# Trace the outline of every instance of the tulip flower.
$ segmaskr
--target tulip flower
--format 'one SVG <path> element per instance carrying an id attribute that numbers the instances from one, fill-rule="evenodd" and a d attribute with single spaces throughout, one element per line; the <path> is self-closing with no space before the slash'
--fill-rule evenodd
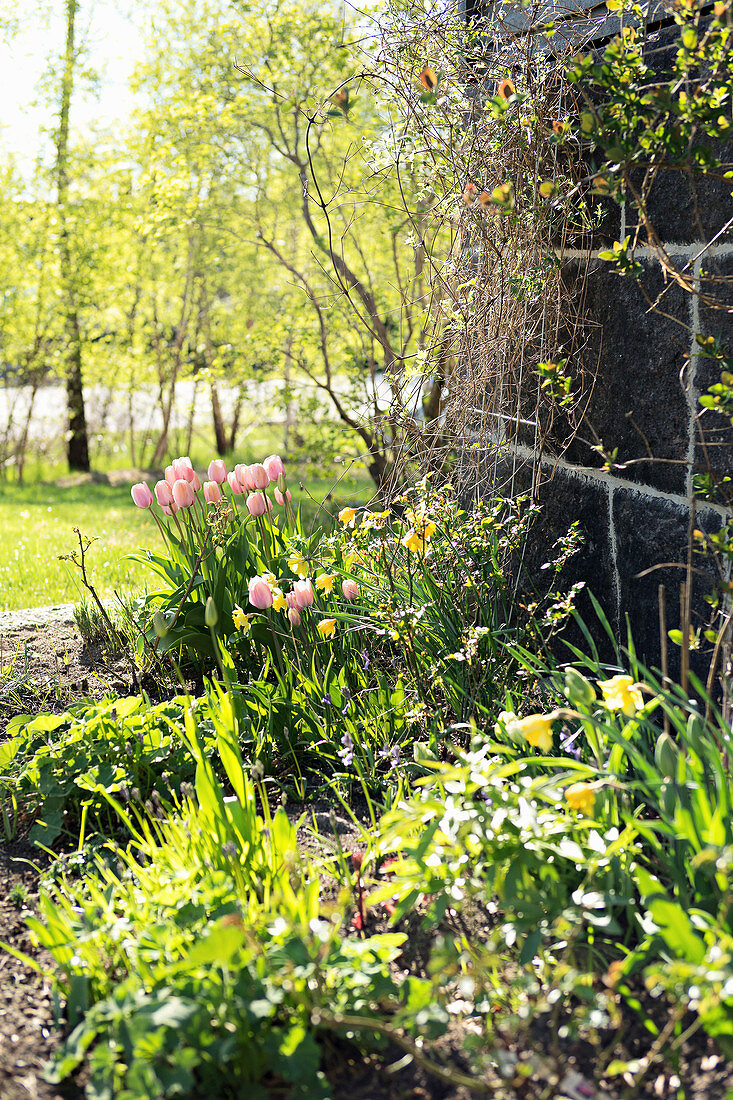
<path id="1" fill-rule="evenodd" d="M 215 459 L 210 462 L 208 469 L 208 475 L 209 481 L 214 482 L 219 485 L 223 484 L 227 479 L 227 473 L 225 461 L 220 459 Z"/>
<path id="2" fill-rule="evenodd" d="M 235 468 L 235 472 L 241 487 L 248 492 L 255 491 L 255 486 L 251 471 L 251 467 L 243 464 L 237 464 Z"/>
<path id="3" fill-rule="evenodd" d="M 633 678 L 628 675 L 618 674 L 606 681 L 599 681 L 597 686 L 601 689 L 603 696 L 603 705 L 610 710 L 621 710 L 624 715 L 631 717 L 644 706 L 644 700 L 638 685 L 634 684 Z"/>
<path id="4" fill-rule="evenodd" d="M 280 476 L 285 476 L 285 472 L 284 465 L 281 458 L 277 455 L 273 454 L 264 459 L 262 465 L 266 472 L 271 483 L 275 483 Z"/>
<path id="5" fill-rule="evenodd" d="M 157 482 L 154 489 L 156 499 L 159 506 L 164 507 L 170 506 L 173 500 L 171 485 L 166 481 L 162 480 Z"/>
<path id="6" fill-rule="evenodd" d="M 172 487 L 173 484 L 176 478 L 172 465 L 168 465 L 165 469 L 164 477 L 166 482 Z"/>
<path id="7" fill-rule="evenodd" d="M 267 510 L 266 500 L 262 493 L 250 493 L 246 500 L 246 506 L 251 516 L 256 517 L 263 516 Z"/>
<path id="8" fill-rule="evenodd" d="M 179 458 L 173 461 L 172 466 L 176 480 L 183 480 L 187 482 L 193 482 L 194 472 L 190 460 L 191 459 Z"/>
<path id="9" fill-rule="evenodd" d="M 197 473 L 193 472 L 193 477 L 188 479 L 190 482 L 195 492 L 199 492 L 202 488 L 202 484 L 199 477 Z"/>
<path id="10" fill-rule="evenodd" d="M 313 605 L 315 596 L 312 583 L 309 579 L 302 579 L 294 582 L 293 590 L 299 610 Z"/>
<path id="11" fill-rule="evenodd" d="M 256 576 L 250 579 L 248 587 L 249 593 L 249 600 L 257 609 L 264 610 L 271 607 L 273 603 L 273 596 L 271 588 L 263 577 Z"/>
<path id="12" fill-rule="evenodd" d="M 356 510 L 350 507 L 346 507 L 338 513 L 338 520 L 345 526 L 349 526 L 353 529 L 356 515 Z"/>
<path id="13" fill-rule="evenodd" d="M 358 597 L 359 589 L 358 585 L 353 579 L 345 579 L 342 583 L 342 590 L 344 597 L 348 600 L 354 600 Z"/>
<path id="14" fill-rule="evenodd" d="M 261 491 L 266 489 L 270 483 L 270 479 L 265 468 L 262 464 L 253 464 L 250 468 L 252 479 L 254 483 L 254 489 Z"/>
<path id="15" fill-rule="evenodd" d="M 288 608 L 288 618 L 292 626 L 300 626 L 302 621 L 300 613 L 297 608 Z"/>
<path id="16" fill-rule="evenodd" d="M 180 508 L 186 508 L 191 507 L 194 503 L 194 491 L 192 486 L 187 480 L 181 479 L 177 479 L 173 485 L 172 491 L 175 504 Z"/>
<path id="17" fill-rule="evenodd" d="M 274 493 L 275 498 L 277 505 L 284 506 L 286 498 L 289 502 L 292 498 L 290 490 L 286 489 L 285 495 L 281 492 L 279 488 L 275 488 Z"/>
<path id="18" fill-rule="evenodd" d="M 145 509 L 152 507 L 154 497 L 146 483 L 137 483 L 131 487 L 131 494 L 133 501 L 137 507 Z"/>
<path id="19" fill-rule="evenodd" d="M 318 625 L 318 630 L 324 638 L 327 637 L 334 637 L 337 621 L 334 617 L 320 621 Z"/>
<path id="20" fill-rule="evenodd" d="M 236 495 L 242 495 L 242 486 L 237 476 L 236 472 L 229 473 L 227 478 L 231 491 Z"/>
<path id="21" fill-rule="evenodd" d="M 203 486 L 204 498 L 207 504 L 214 504 L 219 503 L 222 499 L 221 491 L 217 482 L 212 480 L 205 482 Z"/>
<path id="22" fill-rule="evenodd" d="M 162 506 L 162 511 L 167 515 L 175 515 L 179 510 L 178 505 L 173 501 L 171 501 L 171 504 L 166 506 Z"/>

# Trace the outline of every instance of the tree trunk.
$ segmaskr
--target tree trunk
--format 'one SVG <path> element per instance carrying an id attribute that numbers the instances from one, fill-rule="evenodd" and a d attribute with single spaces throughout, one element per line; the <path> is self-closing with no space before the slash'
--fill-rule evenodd
<path id="1" fill-rule="evenodd" d="M 218 392 L 217 383 L 211 382 L 211 401 L 213 422 L 217 454 L 221 457 L 226 456 L 228 449 L 228 442 Z"/>
<path id="2" fill-rule="evenodd" d="M 66 0 L 66 41 L 61 88 L 60 115 L 56 146 L 56 161 L 60 273 L 65 299 L 65 330 L 67 349 L 66 382 L 68 421 L 67 446 L 67 459 L 70 470 L 90 471 L 88 439 L 83 390 L 83 352 L 68 222 L 69 181 L 68 164 L 69 119 L 76 59 L 75 46 L 75 28 L 78 0 Z"/>

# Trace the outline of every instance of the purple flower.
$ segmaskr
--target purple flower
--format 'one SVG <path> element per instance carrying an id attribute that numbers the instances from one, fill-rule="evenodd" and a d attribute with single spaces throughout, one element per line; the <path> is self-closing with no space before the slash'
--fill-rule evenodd
<path id="1" fill-rule="evenodd" d="M 361 656 L 363 663 L 363 668 L 366 672 L 370 665 L 370 660 L 366 649 L 361 651 Z"/>

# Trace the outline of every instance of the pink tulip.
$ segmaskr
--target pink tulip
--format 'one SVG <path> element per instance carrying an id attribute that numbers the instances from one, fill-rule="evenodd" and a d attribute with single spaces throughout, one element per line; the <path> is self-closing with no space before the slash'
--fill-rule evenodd
<path id="1" fill-rule="evenodd" d="M 215 459 L 210 462 L 208 469 L 208 474 L 209 480 L 214 482 L 219 485 L 223 484 L 227 479 L 227 473 L 225 461 L 220 459 Z"/>
<path id="2" fill-rule="evenodd" d="M 302 621 L 300 613 L 297 608 L 288 608 L 288 618 L 292 626 L 300 626 Z"/>
<path id="3" fill-rule="evenodd" d="M 310 579 L 302 579 L 294 582 L 293 590 L 298 608 L 301 609 L 312 606 L 314 602 L 314 590 Z"/>
<path id="4" fill-rule="evenodd" d="M 273 595 L 269 585 L 262 577 L 256 576 L 250 579 L 248 587 L 249 591 L 249 600 L 258 609 L 263 610 L 272 606 L 273 600 Z"/>
<path id="5" fill-rule="evenodd" d="M 228 474 L 227 478 L 231 491 L 236 495 L 242 495 L 242 488 L 235 471 Z"/>
<path id="6" fill-rule="evenodd" d="M 177 479 L 174 483 L 172 491 L 174 501 L 179 508 L 186 508 L 191 507 L 194 503 L 194 490 L 187 480 L 181 479 Z"/>
<path id="7" fill-rule="evenodd" d="M 252 467 L 244 464 L 239 464 L 234 468 L 242 488 L 248 492 L 253 492 L 256 488 L 252 474 Z"/>
<path id="8" fill-rule="evenodd" d="M 165 468 L 165 480 L 171 487 L 176 479 L 176 476 L 172 465 L 170 465 Z"/>
<path id="9" fill-rule="evenodd" d="M 178 506 L 171 499 L 171 504 L 162 507 L 163 512 L 167 515 L 175 515 L 179 510 Z"/>
<path id="10" fill-rule="evenodd" d="M 264 459 L 262 465 L 272 483 L 277 482 L 279 476 L 285 476 L 285 472 L 284 465 L 281 458 L 277 455 L 273 454 Z"/>
<path id="11" fill-rule="evenodd" d="M 262 464 L 255 464 L 250 467 L 252 478 L 254 485 L 254 489 L 262 491 L 268 487 L 270 482 L 270 479 L 265 468 Z"/>
<path id="12" fill-rule="evenodd" d="M 193 471 L 193 477 L 188 479 L 190 482 L 195 492 L 199 492 L 202 488 L 202 484 L 197 474 Z"/>
<path id="13" fill-rule="evenodd" d="M 189 482 L 192 480 L 193 470 L 181 457 L 173 461 L 172 466 L 173 472 L 176 480 L 182 480 Z"/>
<path id="14" fill-rule="evenodd" d="M 139 483 L 131 486 L 131 495 L 134 503 L 138 508 L 151 508 L 154 497 L 146 483 Z"/>
<path id="15" fill-rule="evenodd" d="M 291 591 L 292 592 L 285 594 L 286 602 L 289 609 L 297 609 L 299 605 L 297 599 L 295 592 Z"/>
<path id="16" fill-rule="evenodd" d="M 279 488 L 275 488 L 274 493 L 275 499 L 278 505 L 283 506 L 286 498 L 288 501 L 292 500 L 292 496 L 290 490 L 286 489 L 285 495 L 284 497 Z"/>
<path id="17" fill-rule="evenodd" d="M 247 497 L 246 504 L 249 514 L 255 517 L 263 516 L 267 510 L 266 500 L 262 493 L 252 493 Z"/>
<path id="18" fill-rule="evenodd" d="M 157 481 L 154 490 L 156 499 L 159 506 L 166 507 L 172 503 L 173 499 L 171 485 L 166 481 Z"/>
<path id="19" fill-rule="evenodd" d="M 221 491 L 217 482 L 213 481 L 208 481 L 203 484 L 204 498 L 207 504 L 214 504 L 219 503 L 222 499 Z"/>
<path id="20" fill-rule="evenodd" d="M 348 600 L 354 600 L 357 598 L 359 590 L 358 584 L 354 581 L 350 579 L 345 579 L 342 583 L 342 590 L 344 597 Z"/>

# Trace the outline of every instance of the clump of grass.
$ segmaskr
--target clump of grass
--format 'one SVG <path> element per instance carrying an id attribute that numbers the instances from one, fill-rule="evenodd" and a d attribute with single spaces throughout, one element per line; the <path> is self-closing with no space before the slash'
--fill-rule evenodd
<path id="1" fill-rule="evenodd" d="M 9 900 L 17 909 L 21 909 L 26 905 L 29 895 L 27 888 L 21 883 L 16 883 L 11 889 L 8 896 Z"/>
<path id="2" fill-rule="evenodd" d="M 86 599 L 82 599 L 75 607 L 73 614 L 75 624 L 86 647 L 99 646 L 107 657 L 114 657 L 119 655 L 129 648 L 129 640 L 123 625 L 119 624 L 111 614 L 107 622 L 96 604 Z"/>

